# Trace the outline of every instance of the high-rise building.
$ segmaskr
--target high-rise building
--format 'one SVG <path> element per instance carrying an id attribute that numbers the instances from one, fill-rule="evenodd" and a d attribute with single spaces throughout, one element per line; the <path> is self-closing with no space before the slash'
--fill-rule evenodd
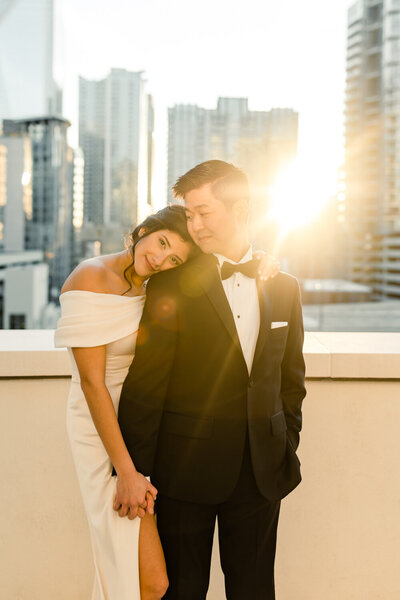
<path id="1" fill-rule="evenodd" d="M 79 81 L 79 144 L 83 152 L 85 163 L 84 192 L 84 223 L 104 223 L 104 159 L 105 137 L 105 114 L 106 80 L 96 81 L 89 81 L 80 76 Z"/>
<path id="2" fill-rule="evenodd" d="M 7 147 L 0 142 L 0 251 L 4 250 L 4 240 L 5 208 L 7 201 Z"/>
<path id="3" fill-rule="evenodd" d="M 196 105 L 176 105 L 168 110 L 168 173 L 167 177 L 168 191 L 168 203 L 174 202 L 171 189 L 178 177 L 186 172 L 195 165 L 211 158 L 211 134 L 210 136 L 211 111 L 200 107 Z"/>
<path id="4" fill-rule="evenodd" d="M 84 214 L 84 160 L 82 148 L 72 149 L 73 157 L 72 163 L 70 163 L 70 188 L 72 191 L 72 230 L 73 234 L 72 245 L 72 255 L 71 270 L 84 258 L 86 257 L 84 252 L 82 252 L 82 233 Z"/>
<path id="5" fill-rule="evenodd" d="M 50 298 L 56 298 L 65 279 L 71 271 L 73 234 L 73 207 L 72 172 L 74 160 L 74 153 L 67 143 L 67 130 L 70 124 L 67 120 L 55 117 L 43 117 L 27 120 L 4 120 L 3 131 L 6 138 L 28 139 L 32 146 L 32 201 L 25 225 L 25 250 L 42 250 L 49 267 L 50 283 Z"/>
<path id="6" fill-rule="evenodd" d="M 63 76 L 62 37 L 62 24 L 59 12 L 58 0 L 0 0 L 0 119 L 16 119 L 49 114 L 60 116 L 62 111 L 62 91 L 61 84 Z"/>
<path id="7" fill-rule="evenodd" d="M 400 229 L 400 22 L 400 0 L 359 0 L 352 4 L 348 11 L 346 84 L 345 131 L 346 159 L 345 164 L 346 199 L 345 206 L 345 216 L 350 238 L 349 276 L 355 281 L 372 286 L 377 297 L 400 297 L 400 266 L 398 244 Z"/>
<path id="8" fill-rule="evenodd" d="M 291 109 L 279 108 L 268 111 L 249 111 L 247 98 L 219 98 L 216 110 L 208 110 L 195 105 L 177 105 L 169 109 L 168 154 L 168 202 L 174 201 L 170 190 L 177 178 L 198 163 L 211 159 L 218 159 L 232 162 L 247 172 L 252 189 L 252 199 L 251 222 L 253 233 L 253 240 L 262 247 L 266 247 L 266 236 L 272 246 L 272 235 L 266 235 L 266 227 L 262 218 L 267 212 L 270 202 L 270 190 L 280 172 L 295 159 L 297 152 L 298 114 Z"/>
<path id="9" fill-rule="evenodd" d="M 78 230 L 83 226 L 84 206 L 84 160 L 83 153 L 81 148 L 78 148 L 73 151 L 73 164 L 71 172 L 71 177 L 72 179 L 71 186 L 73 197 L 73 222 L 74 230 Z"/>
<path id="10" fill-rule="evenodd" d="M 112 228 L 118 227 L 121 233 L 131 228 L 151 211 L 151 192 L 150 188 L 152 171 L 152 144 L 153 124 L 152 105 L 146 92 L 146 83 L 142 72 L 132 72 L 122 69 L 112 69 L 106 79 L 99 81 L 90 81 L 81 77 L 79 87 L 79 142 L 84 154 L 85 166 L 84 224 L 106 225 Z"/>
<path id="11" fill-rule="evenodd" d="M 28 137 L 14 137 L 0 136 L 0 251 L 7 252 L 23 252 L 25 248 L 26 227 L 28 222 L 32 217 L 32 171 L 33 167 L 32 156 L 32 144 Z"/>
<path id="12" fill-rule="evenodd" d="M 0 252 L 0 329 L 41 329 L 45 324 L 42 317 L 48 305 L 48 274 L 49 268 L 43 259 L 43 251 L 25 251 L 23 252 Z"/>
<path id="13" fill-rule="evenodd" d="M 148 95 L 148 119 L 147 142 L 147 203 L 150 209 L 153 207 L 153 184 L 154 162 L 154 107 L 152 95 Z"/>

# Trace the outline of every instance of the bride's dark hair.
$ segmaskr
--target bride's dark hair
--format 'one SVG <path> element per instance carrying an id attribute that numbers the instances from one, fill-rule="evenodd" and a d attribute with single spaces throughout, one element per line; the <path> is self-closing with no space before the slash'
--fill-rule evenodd
<path id="1" fill-rule="evenodd" d="M 135 248 L 138 242 L 154 232 L 162 230 L 167 230 L 177 233 L 183 241 L 189 243 L 191 247 L 189 257 L 190 258 L 201 252 L 194 243 L 188 232 L 185 209 L 182 205 L 174 204 L 168 206 L 149 216 L 142 222 L 129 234 L 128 240 L 128 246 L 132 252 L 132 262 L 124 271 L 123 275 L 130 288 L 123 293 L 125 294 L 131 290 L 132 284 L 127 277 L 127 272 L 131 269 L 134 264 L 135 252 Z M 140 234 L 141 229 L 145 230 Z"/>

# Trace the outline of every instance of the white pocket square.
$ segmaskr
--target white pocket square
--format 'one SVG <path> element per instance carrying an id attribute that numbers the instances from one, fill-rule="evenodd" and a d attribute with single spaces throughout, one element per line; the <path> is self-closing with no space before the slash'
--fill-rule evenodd
<path id="1" fill-rule="evenodd" d="M 284 322 L 271 322 L 271 329 L 274 329 L 286 326 L 288 325 L 288 322 L 286 321 Z"/>

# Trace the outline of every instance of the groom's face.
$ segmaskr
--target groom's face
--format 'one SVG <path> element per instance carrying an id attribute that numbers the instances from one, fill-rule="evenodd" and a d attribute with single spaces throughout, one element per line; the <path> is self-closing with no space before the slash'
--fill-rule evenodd
<path id="1" fill-rule="evenodd" d="M 185 198 L 188 231 L 194 241 L 200 248 L 203 252 L 208 254 L 215 253 L 223 254 L 231 244 L 233 239 L 237 234 L 241 225 L 238 220 L 236 212 L 233 207 L 226 204 L 215 196 L 212 191 L 212 184 L 207 184 L 199 188 L 194 189 L 186 193 Z"/>

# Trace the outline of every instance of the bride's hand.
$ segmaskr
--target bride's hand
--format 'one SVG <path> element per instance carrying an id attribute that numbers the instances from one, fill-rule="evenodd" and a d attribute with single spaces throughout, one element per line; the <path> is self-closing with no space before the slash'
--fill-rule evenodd
<path id="1" fill-rule="evenodd" d="M 134 468 L 127 473 L 118 474 L 115 499 L 113 505 L 113 509 L 118 512 L 120 517 L 128 516 L 131 521 L 137 516 L 141 519 L 145 514 L 147 510 L 150 514 L 154 514 L 154 504 L 157 494 L 157 489 L 140 473 Z"/>
<path id="2" fill-rule="evenodd" d="M 273 278 L 279 273 L 280 267 L 280 262 L 273 256 L 269 255 L 262 251 L 258 251 L 254 253 L 254 257 L 260 261 L 258 269 L 258 274 L 259 278 L 263 281 Z"/>

